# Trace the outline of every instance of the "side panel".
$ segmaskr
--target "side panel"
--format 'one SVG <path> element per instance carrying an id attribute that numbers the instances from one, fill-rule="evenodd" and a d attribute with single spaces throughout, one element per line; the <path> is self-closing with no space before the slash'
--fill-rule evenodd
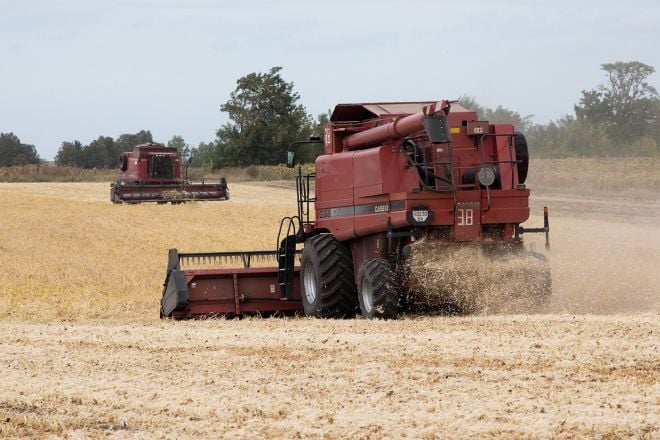
<path id="1" fill-rule="evenodd" d="M 463 191 L 456 194 L 457 203 L 456 204 L 453 233 L 453 238 L 457 241 L 478 241 L 481 236 L 481 191 Z"/>
<path id="2" fill-rule="evenodd" d="M 317 227 L 332 232 L 340 241 L 385 230 L 387 222 L 390 201 L 387 194 L 394 193 L 409 192 L 418 186 L 418 179 L 414 170 L 408 167 L 406 157 L 399 152 L 398 143 L 368 149 L 322 156 L 316 162 L 316 213 Z"/>
<path id="3" fill-rule="evenodd" d="M 353 153 L 348 152 L 329 155 L 319 156 L 315 162 L 316 176 L 315 180 L 316 186 L 316 199 L 317 217 L 319 209 L 351 205 L 353 200 Z"/>
<path id="4" fill-rule="evenodd" d="M 315 207 L 317 228 L 326 229 L 332 233 L 340 240 L 354 238 L 353 227 L 353 152 L 348 152 L 322 156 L 315 161 L 316 177 L 316 200 Z"/>
<path id="5" fill-rule="evenodd" d="M 380 158 L 381 151 L 384 147 L 376 147 L 363 150 L 359 150 L 352 153 L 353 157 L 353 167 L 354 173 L 352 177 L 352 181 L 354 189 L 354 197 L 356 200 L 362 197 L 369 197 L 383 194 L 383 185 L 382 164 Z"/>
<path id="6" fill-rule="evenodd" d="M 184 273 L 179 270 L 172 270 L 168 278 L 167 284 L 165 288 L 161 302 L 161 310 L 165 315 L 169 315 L 176 310 L 184 309 L 188 305 L 189 299 L 189 293 L 186 279 Z"/>
<path id="7" fill-rule="evenodd" d="M 359 237 L 378 232 L 386 231 L 389 214 L 393 208 L 387 195 L 381 195 L 376 197 L 356 199 L 354 212 L 353 227 L 355 235 Z M 398 208 L 395 205 L 394 209 Z"/>
<path id="8" fill-rule="evenodd" d="M 126 167 L 126 171 L 119 171 L 119 180 L 127 182 L 139 181 L 144 179 L 145 175 L 141 174 L 141 172 L 138 165 L 139 165 L 137 154 L 132 152 L 123 153 L 127 155 Z"/>
<path id="9" fill-rule="evenodd" d="M 408 166 L 406 156 L 399 151 L 399 142 L 395 143 L 353 152 L 353 166 L 354 174 L 353 178 L 355 205 L 361 204 L 360 198 L 370 197 L 399 192 L 410 192 L 419 185 L 418 178 L 414 170 Z"/>
<path id="10" fill-rule="evenodd" d="M 277 277 L 278 271 L 277 267 L 261 268 L 221 269 L 173 271 L 184 275 L 187 289 L 187 303 L 182 307 L 181 303 L 171 315 L 176 319 L 182 319 L 217 314 L 269 313 L 298 311 L 302 311 L 302 304 L 300 300 L 299 275 L 299 267 L 294 268 L 294 300 L 281 300 Z"/>
<path id="11" fill-rule="evenodd" d="M 490 191 L 490 209 L 486 209 L 488 206 L 487 192 L 482 190 L 482 198 L 481 203 L 484 208 L 482 219 L 482 224 L 493 224 L 497 223 L 504 224 L 508 223 L 512 224 L 517 223 L 522 223 L 528 220 L 530 212 L 529 207 L 529 198 L 530 192 L 527 188 L 523 190 Z"/>

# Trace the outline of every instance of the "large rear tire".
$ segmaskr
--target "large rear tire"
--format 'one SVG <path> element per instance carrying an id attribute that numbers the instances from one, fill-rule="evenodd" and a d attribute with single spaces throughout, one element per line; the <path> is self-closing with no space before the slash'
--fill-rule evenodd
<path id="1" fill-rule="evenodd" d="M 309 238 L 305 243 L 301 260 L 301 294 L 304 311 L 306 315 L 321 318 L 351 318 L 355 316 L 357 309 L 357 302 L 351 251 L 329 234 L 322 234 Z"/>
<path id="2" fill-rule="evenodd" d="M 522 133 L 516 132 L 514 135 L 515 150 L 517 162 L 518 179 L 520 184 L 524 184 L 528 173 L 529 161 L 528 145 L 526 139 Z"/>
<path id="3" fill-rule="evenodd" d="M 368 319 L 392 319 L 397 317 L 398 309 L 398 291 L 393 270 L 390 263 L 383 259 L 371 259 L 364 262 L 361 267 L 358 276 L 358 295 L 360 308 L 363 316 Z"/>

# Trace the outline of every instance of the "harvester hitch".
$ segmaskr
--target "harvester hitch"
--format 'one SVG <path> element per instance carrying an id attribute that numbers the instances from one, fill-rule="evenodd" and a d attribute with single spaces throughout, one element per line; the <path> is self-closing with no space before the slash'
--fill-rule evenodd
<path id="1" fill-rule="evenodd" d="M 549 225 L 548 208 L 544 206 L 544 227 L 540 228 L 525 228 L 519 225 L 515 225 L 514 238 L 519 240 L 519 236 L 525 233 L 545 233 L 545 246 L 546 250 L 550 250 L 549 233 Z"/>

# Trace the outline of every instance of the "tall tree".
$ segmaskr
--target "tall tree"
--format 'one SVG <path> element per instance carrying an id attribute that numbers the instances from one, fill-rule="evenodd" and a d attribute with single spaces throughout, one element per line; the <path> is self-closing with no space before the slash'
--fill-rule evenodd
<path id="1" fill-rule="evenodd" d="M 648 83 L 647 78 L 656 71 L 653 67 L 637 61 L 630 62 L 619 62 L 602 64 L 601 69 L 607 74 L 607 81 L 595 89 L 582 91 L 582 96 L 579 103 L 574 107 L 578 121 L 604 128 L 607 132 L 611 139 L 621 142 L 625 142 L 647 136 L 655 137 L 659 134 L 657 128 L 660 123 L 660 97 L 656 89 Z"/>
<path id="2" fill-rule="evenodd" d="M 112 168 L 116 166 L 118 157 L 113 154 L 116 150 L 115 144 L 113 138 L 101 136 L 90 143 L 84 150 L 84 156 L 83 167 L 88 168 Z"/>
<path id="3" fill-rule="evenodd" d="M 175 147 L 182 158 L 186 158 L 190 157 L 191 149 L 189 145 L 185 141 L 181 135 L 175 135 L 168 141 L 167 146 L 170 147 Z"/>
<path id="4" fill-rule="evenodd" d="M 39 156 L 34 145 L 26 144 L 22 144 L 19 138 L 13 133 L 0 133 L 0 166 L 4 167 L 20 165 L 35 164 L 39 164 L 40 160 Z"/>
<path id="5" fill-rule="evenodd" d="M 153 141 L 152 133 L 148 130 L 142 130 L 134 134 L 121 134 L 117 139 L 115 143 L 117 151 L 117 155 L 123 152 L 132 150 L 136 146 L 141 144 L 154 142 Z"/>
<path id="6" fill-rule="evenodd" d="M 322 137 L 324 133 L 324 128 L 327 123 L 329 123 L 332 113 L 333 112 L 328 108 L 327 112 L 317 115 L 317 119 L 312 128 L 312 135 Z"/>
<path id="7" fill-rule="evenodd" d="M 71 142 L 62 142 L 61 146 L 58 151 L 55 157 L 55 164 L 61 166 L 76 166 L 80 167 L 83 166 L 84 157 L 83 146 L 78 140 Z"/>
<path id="8" fill-rule="evenodd" d="M 299 147 L 296 151 L 296 163 L 313 163 L 318 156 L 323 153 L 323 144 L 308 144 Z M 332 112 L 329 109 L 327 112 L 317 115 L 316 121 L 311 124 L 310 131 L 310 136 L 317 136 L 323 139 L 325 126 L 330 120 Z M 306 140 L 302 138 L 298 140 Z"/>
<path id="9" fill-rule="evenodd" d="M 294 89 L 293 83 L 286 82 L 280 75 L 281 67 L 272 67 L 268 73 L 251 73 L 238 79 L 236 89 L 232 92 L 228 101 L 219 108 L 228 114 L 230 121 L 217 131 L 217 136 L 214 166 L 258 164 L 276 164 L 284 161 L 287 148 L 291 142 L 309 137 L 311 129 L 311 119 L 304 107 L 299 102 L 300 96 Z"/>
<path id="10" fill-rule="evenodd" d="M 205 143 L 201 141 L 197 148 L 191 148 L 190 156 L 192 160 L 191 165 L 198 168 L 203 167 L 209 169 L 213 169 L 213 159 L 216 146 L 213 142 Z"/>

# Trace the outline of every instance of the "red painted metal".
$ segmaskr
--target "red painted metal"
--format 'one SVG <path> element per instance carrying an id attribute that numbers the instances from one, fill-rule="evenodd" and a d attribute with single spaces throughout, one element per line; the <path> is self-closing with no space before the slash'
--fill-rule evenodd
<path id="1" fill-rule="evenodd" d="M 289 313 L 302 311 L 299 286 L 299 267 L 294 268 L 294 300 L 285 300 L 281 299 L 278 283 L 277 274 L 279 269 L 275 266 L 265 268 L 240 268 L 222 269 L 184 270 L 188 291 L 188 305 L 182 310 L 175 310 L 171 316 L 175 319 L 184 319 L 210 315 L 237 315 L 257 313 L 266 314 L 279 313 Z"/>
<path id="2" fill-rule="evenodd" d="M 331 232 L 340 242 L 385 232 L 389 223 L 394 230 L 412 226 L 406 214 L 417 206 L 425 206 L 432 214 L 432 220 L 421 229 L 427 230 L 448 226 L 451 230 L 446 239 L 459 242 L 481 242 L 481 228 L 501 224 L 503 242 L 512 239 L 512 225 L 522 223 L 529 218 L 529 190 L 518 185 L 515 149 L 510 148 L 514 127 L 507 124 L 491 124 L 477 119 L 477 114 L 453 103 L 446 117 L 451 136 L 451 144 L 430 144 L 421 122 L 426 115 L 442 112 L 448 107 L 448 101 L 441 101 L 433 108 L 431 100 L 417 103 L 342 104 L 337 106 L 325 131 L 325 154 L 316 159 L 316 213 L 315 230 Z M 419 176 L 402 151 L 402 141 L 409 136 L 424 151 L 435 175 L 446 178 L 447 182 L 435 178 L 433 191 L 421 187 Z M 498 173 L 497 182 L 490 188 L 482 187 L 476 180 L 476 173 L 481 166 L 495 167 Z M 458 203 L 474 203 L 470 225 L 458 225 Z"/>
<path id="3" fill-rule="evenodd" d="M 443 101 L 424 107 L 422 111 L 399 119 L 396 117 L 392 122 L 350 135 L 344 139 L 344 150 L 351 150 L 368 147 L 379 144 L 389 139 L 401 139 L 423 129 L 422 121 L 424 117 L 443 112 L 449 107 L 449 102 Z"/>
<path id="4" fill-rule="evenodd" d="M 424 239 L 448 246 L 472 244 L 478 246 L 522 247 L 517 226 L 529 218 L 529 190 L 519 182 L 516 153 L 513 141 L 514 127 L 508 124 L 492 124 L 478 119 L 476 114 L 447 100 L 397 103 L 339 104 L 324 129 L 324 153 L 315 162 L 315 195 L 299 201 L 299 216 L 304 222 L 298 234 L 287 235 L 277 254 L 281 267 L 201 270 L 184 270 L 186 287 L 179 289 L 183 283 L 178 262 L 172 261 L 168 278 L 172 286 L 166 283 L 163 302 L 174 318 L 188 318 L 210 314 L 228 314 L 296 312 L 301 310 L 299 267 L 295 267 L 293 300 L 285 300 L 286 283 L 277 279 L 286 253 L 282 250 L 290 237 L 298 243 L 315 234 L 328 232 L 351 249 L 355 276 L 359 273 L 364 261 L 376 258 L 388 259 L 395 270 L 400 270 L 400 263 L 413 242 Z M 302 204 L 314 202 L 315 221 L 303 220 Z M 491 171 L 496 180 L 487 186 L 477 180 L 478 171 Z M 181 291 L 188 295 L 185 307 L 176 302 Z M 439 130 L 433 144 L 425 128 L 425 122 L 430 131 Z M 450 139 L 441 132 L 445 123 Z M 298 187 L 298 195 L 310 193 Z"/>

